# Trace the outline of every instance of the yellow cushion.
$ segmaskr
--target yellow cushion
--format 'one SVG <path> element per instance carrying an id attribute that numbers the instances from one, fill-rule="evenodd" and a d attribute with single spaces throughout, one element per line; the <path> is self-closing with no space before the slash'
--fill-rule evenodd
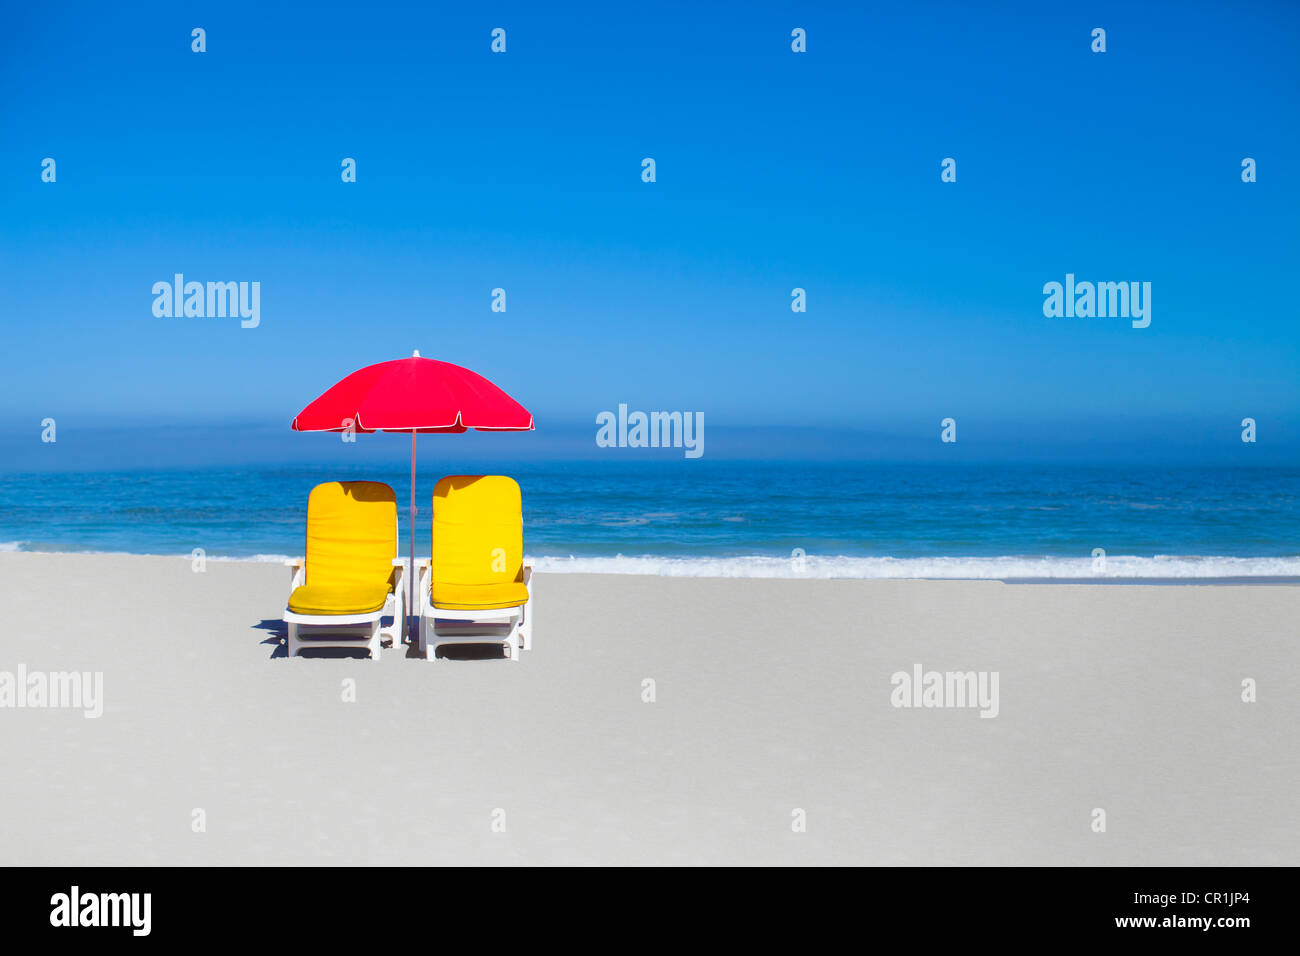
<path id="1" fill-rule="evenodd" d="M 528 590 L 522 582 L 507 582 L 479 585 L 447 584 L 434 581 L 432 588 L 432 602 L 435 607 L 445 609 L 495 609 L 521 606 L 528 601 Z"/>
<path id="2" fill-rule="evenodd" d="M 307 585 L 296 588 L 289 599 L 288 608 L 291 612 L 307 615 L 342 615 L 370 613 L 381 610 L 391 589 L 387 584 L 373 585 L 357 585 L 325 586 Z"/>
<path id="3" fill-rule="evenodd" d="M 393 490 L 387 484 L 367 481 L 326 482 L 315 487 L 310 494 L 308 502 L 305 577 L 305 585 L 323 587 L 390 586 L 396 574 L 392 564 L 397 549 L 396 500 Z"/>
<path id="4" fill-rule="evenodd" d="M 506 476 L 448 476 L 438 481 L 433 494 L 431 599 L 436 607 L 465 609 L 511 607 L 523 604 L 528 596 L 523 580 L 522 508 L 519 485 Z"/>

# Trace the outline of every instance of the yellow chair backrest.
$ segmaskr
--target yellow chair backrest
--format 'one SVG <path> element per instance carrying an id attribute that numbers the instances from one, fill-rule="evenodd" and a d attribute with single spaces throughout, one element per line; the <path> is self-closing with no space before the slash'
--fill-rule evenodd
<path id="1" fill-rule="evenodd" d="M 521 492 L 518 484 L 507 476 L 447 476 L 437 483 L 432 498 L 432 581 L 444 584 L 477 585 L 523 581 L 523 554 Z"/>
<path id="2" fill-rule="evenodd" d="M 313 586 L 340 586 L 374 584 L 387 579 L 391 585 L 395 572 L 392 562 L 396 554 L 397 538 L 396 519 L 397 513 L 396 498 L 393 489 L 384 483 L 367 481 L 321 483 L 310 492 L 308 504 L 306 552 L 306 583 Z"/>

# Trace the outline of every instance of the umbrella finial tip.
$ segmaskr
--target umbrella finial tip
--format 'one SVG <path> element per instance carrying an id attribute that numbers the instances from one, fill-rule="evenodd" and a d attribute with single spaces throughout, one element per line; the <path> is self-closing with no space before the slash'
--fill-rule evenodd
<path id="1" fill-rule="evenodd" d="M 420 353 L 418 349 L 414 349 L 416 350 L 413 350 L 412 357 L 420 357 Z"/>

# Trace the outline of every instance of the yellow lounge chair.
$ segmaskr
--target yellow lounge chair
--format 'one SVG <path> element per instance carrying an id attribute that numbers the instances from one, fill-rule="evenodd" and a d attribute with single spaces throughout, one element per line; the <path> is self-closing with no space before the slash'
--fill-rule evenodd
<path id="1" fill-rule="evenodd" d="M 529 590 L 533 567 L 523 561 L 521 493 L 515 480 L 502 476 L 452 476 L 440 479 L 433 493 L 431 562 L 421 562 L 420 588 L 421 606 L 418 646 L 427 659 L 434 659 L 438 645 L 453 643 L 502 643 L 509 659 L 518 660 L 520 650 L 531 650 L 532 601 Z"/>
<path id="2" fill-rule="evenodd" d="M 405 563 L 398 558 L 397 506 L 393 489 L 384 483 L 367 481 L 327 482 L 312 489 L 308 502 L 305 558 L 285 562 L 292 569 L 290 593 L 283 619 L 288 625 L 287 655 L 292 658 L 303 648 L 322 647 L 366 648 L 375 659 L 379 659 L 381 638 L 398 641 L 404 625 L 403 579 Z M 381 628 L 381 619 L 388 613 L 394 619 L 391 628 Z M 310 628 L 310 632 L 300 639 L 301 628 Z"/>

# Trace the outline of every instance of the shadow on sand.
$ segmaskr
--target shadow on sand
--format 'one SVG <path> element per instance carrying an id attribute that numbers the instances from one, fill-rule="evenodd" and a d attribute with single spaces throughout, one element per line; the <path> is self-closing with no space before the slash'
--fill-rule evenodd
<path id="1" fill-rule="evenodd" d="M 481 644 L 459 644 L 443 645 L 437 649 L 438 660 L 464 661 L 497 660 L 508 658 L 501 644 L 485 643 Z M 264 619 L 251 628 L 268 633 L 260 643 L 273 648 L 269 659 L 287 659 L 287 623 L 278 619 Z M 345 648 L 327 647 L 317 648 L 303 647 L 299 653 L 299 657 L 325 659 L 367 659 L 369 655 L 363 648 Z M 414 644 L 403 645 L 404 656 L 409 659 L 424 659 Z M 394 653 L 395 649 L 385 649 L 390 653 Z"/>

